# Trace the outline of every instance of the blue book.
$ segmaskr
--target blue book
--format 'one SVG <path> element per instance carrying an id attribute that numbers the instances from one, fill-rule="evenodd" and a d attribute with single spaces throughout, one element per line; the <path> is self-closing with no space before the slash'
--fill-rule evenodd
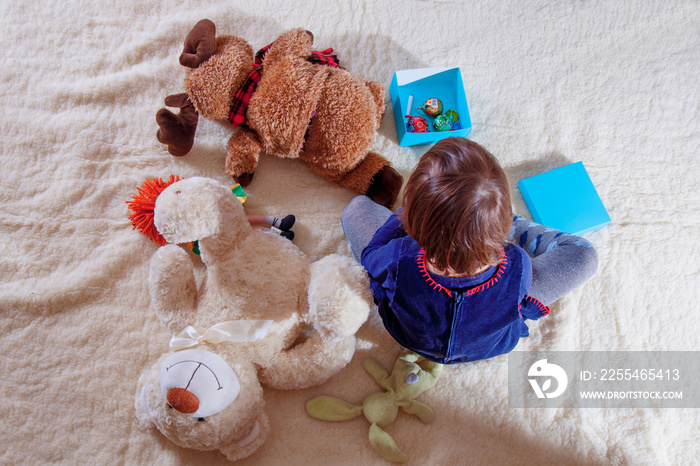
<path id="1" fill-rule="evenodd" d="M 581 235 L 603 227 L 609 223 L 611 219 L 596 190 L 582 162 L 578 162 L 525 179 L 519 182 L 519 188 L 535 222 L 575 235 Z"/>

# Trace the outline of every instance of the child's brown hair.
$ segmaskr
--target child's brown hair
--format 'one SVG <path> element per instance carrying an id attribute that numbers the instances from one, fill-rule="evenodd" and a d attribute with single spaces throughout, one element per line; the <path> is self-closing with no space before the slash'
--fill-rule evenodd
<path id="1" fill-rule="evenodd" d="M 425 250 L 427 261 L 436 269 L 462 275 L 473 275 L 485 267 L 498 264 L 500 258 L 499 251 L 506 241 L 512 222 L 512 211 L 509 184 L 505 173 L 494 156 L 478 144 L 465 138 L 450 137 L 435 144 L 420 160 L 407 182 L 404 190 L 402 219 L 405 231 Z"/>

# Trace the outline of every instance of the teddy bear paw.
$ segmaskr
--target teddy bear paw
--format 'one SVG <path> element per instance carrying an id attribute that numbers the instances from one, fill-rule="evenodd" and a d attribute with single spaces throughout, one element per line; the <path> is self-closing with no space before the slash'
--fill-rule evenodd
<path id="1" fill-rule="evenodd" d="M 237 176 L 232 176 L 235 182 L 241 185 L 241 187 L 247 187 L 251 182 L 253 178 L 254 174 L 255 173 L 242 173 L 241 175 Z"/>
<path id="2" fill-rule="evenodd" d="M 398 196 L 403 183 L 403 178 L 393 167 L 386 165 L 372 177 L 369 187 L 365 194 L 375 202 L 388 208 L 391 208 Z"/>

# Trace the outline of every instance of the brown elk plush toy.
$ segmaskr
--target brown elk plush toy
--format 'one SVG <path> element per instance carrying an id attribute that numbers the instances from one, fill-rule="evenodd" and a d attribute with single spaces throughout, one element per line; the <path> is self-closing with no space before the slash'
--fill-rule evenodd
<path id="1" fill-rule="evenodd" d="M 385 87 L 381 84 L 360 79 L 340 67 L 331 49 L 321 52 L 311 51 L 313 34 L 300 28 L 283 34 L 269 46 L 254 54 L 251 46 L 241 38 L 230 35 L 216 36 L 215 23 L 205 19 L 196 24 L 186 38 L 180 63 L 188 68 L 184 86 L 187 93 L 166 97 L 165 106 L 181 108 L 177 115 L 164 108 L 157 112 L 158 140 L 167 145 L 172 156 L 186 155 L 192 148 L 199 114 L 210 120 L 228 121 L 236 128 L 227 145 L 226 170 L 242 187 L 250 184 L 261 151 L 281 157 L 302 159 L 317 174 L 330 181 L 367 196 L 389 208 L 397 198 L 403 179 L 387 160 L 369 150 L 385 108 Z"/>

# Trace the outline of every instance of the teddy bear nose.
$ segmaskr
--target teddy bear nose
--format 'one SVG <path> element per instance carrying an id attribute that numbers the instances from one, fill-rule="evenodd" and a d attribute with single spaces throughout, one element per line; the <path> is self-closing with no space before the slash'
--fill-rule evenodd
<path id="1" fill-rule="evenodd" d="M 167 400 L 170 406 L 182 413 L 188 414 L 193 413 L 199 408 L 199 399 L 191 392 L 184 388 L 171 388 L 167 394 Z"/>

